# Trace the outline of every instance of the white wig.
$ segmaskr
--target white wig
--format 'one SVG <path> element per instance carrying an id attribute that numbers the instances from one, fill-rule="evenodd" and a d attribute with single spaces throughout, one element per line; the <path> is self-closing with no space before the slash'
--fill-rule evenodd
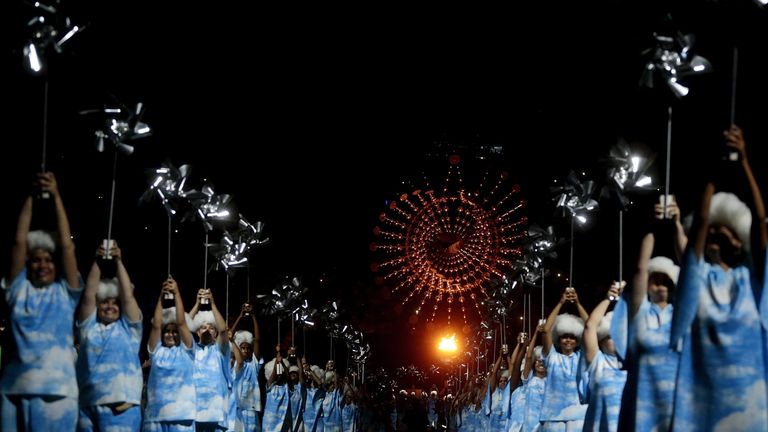
<path id="1" fill-rule="evenodd" d="M 99 281 L 96 293 L 96 298 L 97 302 L 103 301 L 109 298 L 118 298 L 118 283 L 117 278 L 112 278 L 110 279 L 102 279 Z"/>
<path id="2" fill-rule="evenodd" d="M 510 373 L 509 369 L 503 369 L 500 374 L 500 378 L 508 378 L 510 377 Z"/>
<path id="3" fill-rule="evenodd" d="M 552 329 L 552 339 L 555 344 L 557 344 L 560 336 L 564 334 L 571 334 L 576 337 L 578 344 L 581 344 L 581 339 L 583 334 L 584 322 L 581 318 L 574 315 L 565 313 L 566 314 L 561 314 L 556 317 L 555 323 Z"/>
<path id="4" fill-rule="evenodd" d="M 32 231 L 29 231 L 27 235 L 27 251 L 30 253 L 38 249 L 44 250 L 50 253 L 54 253 L 56 249 L 56 244 L 52 235 L 48 232 L 41 230 L 36 230 Z"/>
<path id="5" fill-rule="evenodd" d="M 597 329 L 597 336 L 599 342 L 606 338 L 610 337 L 610 333 L 611 323 L 613 316 L 613 310 L 604 315 L 601 320 Z"/>
<path id="6" fill-rule="evenodd" d="M 190 327 L 190 332 L 195 332 L 204 324 L 210 324 L 215 325 L 215 317 L 212 311 L 198 311 L 193 318 Z"/>
<path id="7" fill-rule="evenodd" d="M 533 354 L 533 360 L 543 359 L 543 347 L 540 345 L 536 345 L 538 346 L 534 347 Z"/>
<path id="8" fill-rule="evenodd" d="M 173 323 L 177 323 L 176 316 L 176 307 L 172 307 L 168 308 L 162 308 L 162 325 Z M 189 314 L 185 312 L 185 322 L 188 328 L 191 328 L 192 324 L 192 320 L 190 319 Z"/>
<path id="9" fill-rule="evenodd" d="M 248 331 L 244 330 L 240 330 L 234 333 L 234 342 L 238 347 L 244 342 L 250 345 L 253 345 L 253 340 L 254 338 L 252 333 Z"/>
<path id="10" fill-rule="evenodd" d="M 264 366 L 265 375 L 268 380 L 270 376 L 271 376 L 276 363 L 276 359 L 274 357 L 273 359 L 266 363 Z M 289 364 L 287 360 L 286 359 L 282 359 L 282 363 L 284 367 L 284 372 L 288 370 L 289 366 Z"/>
<path id="11" fill-rule="evenodd" d="M 648 266 L 648 274 L 656 272 L 665 274 L 677 285 L 679 275 L 680 271 L 680 267 L 674 264 L 672 260 L 666 257 L 660 256 L 656 256 L 649 261 Z"/>
<path id="12" fill-rule="evenodd" d="M 289 368 L 289 372 L 299 372 L 299 367 L 296 365 L 291 365 Z"/>
<path id="13" fill-rule="evenodd" d="M 324 376 L 323 383 L 327 385 L 332 383 L 335 382 L 336 378 L 336 373 L 333 371 L 326 371 Z"/>
<path id="14" fill-rule="evenodd" d="M 318 366 L 316 365 L 311 365 L 310 368 L 311 372 L 322 382 L 323 379 L 325 374 L 325 371 Z"/>
<path id="15" fill-rule="evenodd" d="M 752 213 L 748 206 L 733 193 L 725 192 L 719 192 L 712 195 L 709 212 L 709 224 L 721 224 L 729 227 L 738 237 L 742 243 L 745 250 L 750 250 L 750 235 L 752 223 Z"/>

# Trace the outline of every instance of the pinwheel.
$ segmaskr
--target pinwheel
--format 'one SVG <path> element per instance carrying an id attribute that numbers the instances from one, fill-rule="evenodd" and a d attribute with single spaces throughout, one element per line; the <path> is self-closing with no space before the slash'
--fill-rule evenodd
<path id="1" fill-rule="evenodd" d="M 23 50 L 23 66 L 25 71 L 31 75 L 36 76 L 44 75 L 42 134 L 41 171 L 46 173 L 47 155 L 48 106 L 49 102 L 48 57 L 51 50 L 59 54 L 63 52 L 63 46 L 77 34 L 82 31 L 83 27 L 73 24 L 69 17 L 63 15 L 59 9 L 59 3 L 51 4 L 44 2 L 37 1 L 24 3 L 33 7 L 32 17 L 27 21 L 26 26 L 28 37 L 24 43 Z M 49 198 L 48 192 L 41 192 L 40 198 Z"/>
<path id="2" fill-rule="evenodd" d="M 185 190 L 186 184 L 192 169 L 190 165 L 182 165 L 178 168 L 174 167 L 168 160 L 158 168 L 151 171 L 150 182 L 149 187 L 140 198 L 139 202 L 149 202 L 156 196 L 159 198 L 165 209 L 168 217 L 167 242 L 167 270 L 169 277 L 171 274 L 172 217 L 177 213 L 177 202 L 186 195 L 187 191 Z"/>
<path id="3" fill-rule="evenodd" d="M 56 1 L 56 5 L 50 5 L 43 2 L 35 1 L 28 4 L 35 8 L 34 15 L 26 24 L 30 35 L 24 46 L 23 51 L 24 60 L 23 64 L 26 71 L 33 75 L 41 75 L 47 72 L 47 55 L 51 49 L 58 54 L 63 52 L 63 46 L 85 28 L 72 23 L 69 17 L 61 15 Z"/>
<path id="4" fill-rule="evenodd" d="M 342 328 L 338 321 L 341 314 L 339 307 L 339 302 L 335 300 L 328 300 L 323 306 L 319 312 L 319 319 L 323 324 L 329 336 L 330 347 L 329 358 L 331 359 L 335 359 L 334 339 L 339 336 Z"/>
<path id="5" fill-rule="evenodd" d="M 105 129 L 95 131 L 97 139 L 96 143 L 97 151 L 104 152 L 104 139 L 108 138 L 115 147 L 112 169 L 112 177 L 107 234 L 104 247 L 109 252 L 109 242 L 112 238 L 112 230 L 116 185 L 118 154 L 131 155 L 134 151 L 134 146 L 125 143 L 126 141 L 143 138 L 151 135 L 151 128 L 140 120 L 143 114 L 143 105 L 140 101 L 133 111 L 124 106 L 113 108 L 106 107 L 102 110 L 91 110 L 81 111 L 81 115 L 97 112 L 105 113 L 106 121 Z M 104 258 L 111 260 L 111 256 L 107 253 Z"/>
<path id="6" fill-rule="evenodd" d="M 673 36 L 654 34 L 655 46 L 645 51 L 645 55 L 650 55 L 650 59 L 646 64 L 640 79 L 640 85 L 651 88 L 655 87 L 657 79 L 663 80 L 676 98 L 680 99 L 689 94 L 690 89 L 679 81 L 684 78 L 704 74 L 711 71 L 711 65 L 709 61 L 694 53 L 693 47 L 695 39 L 694 35 L 677 32 Z M 667 111 L 667 137 L 665 183 L 666 195 L 669 195 L 671 167 L 672 125 L 672 115 L 673 109 L 670 102 Z M 732 96 L 735 96 L 735 78 Z M 735 99 L 732 104 L 732 111 L 735 106 Z"/>
<path id="7" fill-rule="evenodd" d="M 703 74 L 711 71 L 711 65 L 709 61 L 694 53 L 693 47 L 695 40 L 694 34 L 683 34 L 679 32 L 673 36 L 654 34 L 656 46 L 645 51 L 645 54 L 650 54 L 650 59 L 646 64 L 640 80 L 641 85 L 652 88 L 657 84 L 657 80 L 661 79 L 678 99 L 689 94 L 690 89 L 680 82 L 683 78 Z"/>
<path id="8" fill-rule="evenodd" d="M 181 219 L 183 221 L 195 218 L 199 219 L 202 223 L 205 232 L 204 245 L 204 268 L 203 288 L 207 289 L 208 261 L 209 247 L 216 245 L 209 243 L 209 234 L 214 228 L 213 223 L 226 221 L 230 220 L 234 212 L 231 196 L 227 194 L 216 195 L 212 184 L 208 183 L 203 185 L 200 191 L 192 190 L 185 192 L 184 197 L 188 200 L 194 210 L 188 213 Z"/>
<path id="9" fill-rule="evenodd" d="M 185 190 L 186 184 L 192 169 L 190 165 L 183 165 L 178 168 L 174 167 L 170 162 L 164 162 L 160 167 L 151 171 L 151 178 L 149 187 L 140 198 L 140 202 L 149 202 L 156 194 L 169 215 L 171 216 L 176 214 L 178 209 L 177 204 L 178 198 L 182 198 L 186 196 L 187 190 Z"/>
<path id="10" fill-rule="evenodd" d="M 611 148 L 607 161 L 607 177 L 606 182 L 601 191 L 601 198 L 615 201 L 619 208 L 619 262 L 618 281 L 623 281 L 623 215 L 631 203 L 627 193 L 656 190 L 650 176 L 646 175 L 646 171 L 653 161 L 655 156 L 646 157 L 633 150 L 627 142 L 622 139 Z"/>
<path id="11" fill-rule="evenodd" d="M 574 224 L 577 220 L 581 225 L 587 222 L 587 217 L 589 213 L 598 209 L 598 202 L 591 198 L 594 191 L 595 185 L 592 180 L 587 180 L 582 183 L 574 171 L 570 171 L 563 185 L 550 188 L 556 195 L 553 199 L 556 203 L 556 215 L 570 218 L 570 251 L 569 284 L 573 287 L 573 259 L 574 237 Z"/>
<path id="12" fill-rule="evenodd" d="M 215 195 L 212 183 L 205 183 L 200 191 L 192 190 L 185 194 L 185 197 L 189 199 L 190 203 L 194 207 L 194 212 L 186 214 L 182 220 L 188 220 L 196 217 L 201 221 L 206 232 L 213 230 L 213 222 L 218 221 L 226 221 L 230 219 L 233 214 L 231 196 L 227 194 Z"/>
<path id="13" fill-rule="evenodd" d="M 656 190 L 652 183 L 652 179 L 646 172 L 655 159 L 655 155 L 645 156 L 639 151 L 633 148 L 625 140 L 621 139 L 610 149 L 609 154 L 605 161 L 607 166 L 607 178 L 599 196 L 603 199 L 610 199 L 617 203 L 621 211 L 626 211 L 631 202 L 627 195 L 631 193 Z"/>

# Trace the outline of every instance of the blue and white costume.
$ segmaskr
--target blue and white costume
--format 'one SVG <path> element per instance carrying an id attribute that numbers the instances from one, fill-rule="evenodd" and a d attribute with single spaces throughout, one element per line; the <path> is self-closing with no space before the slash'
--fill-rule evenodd
<path id="1" fill-rule="evenodd" d="M 25 424 L 35 430 L 74 430 L 77 420 L 77 408 L 78 388 L 75 369 L 75 357 L 74 340 L 72 332 L 75 308 L 82 293 L 82 289 L 71 288 L 62 278 L 45 287 L 36 289 L 28 279 L 26 267 L 18 274 L 9 287 L 4 282 L 2 286 L 10 312 L 10 328 L 17 347 L 16 352 L 6 350 L 7 361 L 0 383 L 2 397 L 2 430 L 16 430 L 18 425 Z"/>
<path id="2" fill-rule="evenodd" d="M 739 266 L 726 271 L 721 266 L 709 264 L 702 259 L 698 259 L 690 248 L 684 257 L 684 266 L 680 279 L 680 292 L 675 302 L 676 311 L 673 324 L 671 343 L 676 344 L 682 337 L 683 347 L 675 397 L 673 424 L 675 430 L 768 430 L 768 406 L 763 348 L 765 333 L 755 299 L 755 290 L 760 291 L 751 276 L 750 266 Z"/>
<path id="3" fill-rule="evenodd" d="M 588 404 L 583 427 L 583 431 L 617 431 L 621 401 L 627 374 L 618 359 L 615 355 L 609 355 L 599 351 L 588 366 L 586 372 L 589 376 L 587 398 Z"/>
<path id="4" fill-rule="evenodd" d="M 141 422 L 141 396 L 143 384 L 143 377 L 138 353 L 142 335 L 142 319 L 132 323 L 124 314 L 116 321 L 105 325 L 97 321 L 95 309 L 84 321 L 77 323 L 80 345 L 76 366 L 78 381 L 80 388 L 80 405 L 81 409 L 78 429 L 83 430 L 94 430 L 93 422 L 104 428 L 119 426 L 128 427 L 132 430 L 140 429 Z M 115 413 L 108 405 L 129 404 L 133 406 Z"/>
<path id="5" fill-rule="evenodd" d="M 155 347 L 149 349 L 151 367 L 147 384 L 147 403 L 144 415 L 144 429 L 148 431 L 193 430 L 196 410 L 196 403 L 195 387 L 193 377 L 195 344 L 189 349 L 182 344 L 171 347 L 167 347 L 158 342 Z"/>

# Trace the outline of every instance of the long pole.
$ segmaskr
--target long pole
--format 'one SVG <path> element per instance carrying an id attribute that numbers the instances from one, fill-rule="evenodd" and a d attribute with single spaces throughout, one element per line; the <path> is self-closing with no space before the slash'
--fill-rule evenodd
<path id="1" fill-rule="evenodd" d="M 170 212 L 168 212 L 168 219 L 167 242 L 167 273 L 170 278 L 171 272 L 171 253 L 172 231 L 172 216 Z"/>
<path id="2" fill-rule="evenodd" d="M 732 77 L 731 99 L 730 110 L 730 126 L 735 124 L 736 104 L 737 83 L 738 69 L 738 47 L 734 45 L 733 52 Z M 739 153 L 735 151 L 729 151 L 728 157 L 730 161 L 735 161 L 739 160 Z"/>
<path id="3" fill-rule="evenodd" d="M 620 210 L 619 213 L 619 267 L 618 277 L 619 275 L 618 281 L 621 285 L 621 281 L 623 281 L 623 214 L 623 210 Z"/>
<path id="4" fill-rule="evenodd" d="M 545 292 L 544 287 L 545 283 L 544 278 L 544 270 L 542 267 L 541 272 L 541 311 L 540 320 L 544 318 L 545 308 Z"/>
<path id="5" fill-rule="evenodd" d="M 207 289 L 207 271 L 208 253 L 209 233 L 206 231 L 205 235 L 204 254 L 204 278 L 203 289 Z"/>
<path id="6" fill-rule="evenodd" d="M 46 172 L 47 170 L 46 162 L 47 156 L 47 141 L 48 119 L 49 90 L 49 85 L 47 77 L 44 82 L 43 114 L 43 123 L 42 146 L 42 151 L 41 172 Z M 46 191 L 40 192 L 40 197 L 44 199 L 50 198 L 50 194 Z"/>
<path id="7" fill-rule="evenodd" d="M 670 194 L 670 184 L 671 162 L 672 131 L 672 108 L 671 104 L 668 108 L 667 133 L 667 143 L 666 152 L 667 152 L 665 172 L 665 188 L 664 205 L 664 209 L 666 209 L 667 203 L 667 198 Z M 666 211 L 664 211 L 664 216 L 666 219 Z"/>
<path id="8" fill-rule="evenodd" d="M 730 110 L 730 123 L 731 125 L 735 124 L 736 102 L 737 83 L 738 67 L 738 47 L 734 45 L 733 52 L 732 79 L 731 99 Z"/>
<path id="9" fill-rule="evenodd" d="M 116 148 L 115 149 L 114 154 L 112 176 L 111 191 L 109 213 L 108 228 L 107 239 L 110 240 L 112 239 L 112 230 L 114 207 L 115 198 L 116 182 L 116 172 L 117 166 L 118 152 Z M 108 245 L 105 245 L 108 254 L 109 250 Z"/>
<path id="10" fill-rule="evenodd" d="M 574 222 L 575 214 L 571 214 L 571 221 L 570 244 L 570 253 L 569 276 L 569 285 L 567 286 L 574 287 L 573 280 L 573 272 L 574 250 Z"/>
<path id="11" fill-rule="evenodd" d="M 46 78 L 44 82 L 43 115 L 43 124 L 42 147 L 42 157 L 41 166 L 42 172 L 46 172 L 47 145 L 48 116 L 49 87 L 48 79 Z"/>

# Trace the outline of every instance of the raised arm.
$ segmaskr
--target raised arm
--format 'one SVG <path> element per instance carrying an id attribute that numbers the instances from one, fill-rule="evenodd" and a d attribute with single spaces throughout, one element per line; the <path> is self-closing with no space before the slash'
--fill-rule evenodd
<path id="1" fill-rule="evenodd" d="M 195 303 L 191 309 L 189 313 L 190 319 L 194 319 L 194 318 L 198 312 L 201 303 L 201 299 L 204 295 L 205 289 L 199 289 L 195 297 Z"/>
<path id="2" fill-rule="evenodd" d="M 544 331 L 542 335 L 542 352 L 544 356 L 547 356 L 549 353 L 554 341 L 552 340 L 551 331 L 563 305 L 567 300 L 567 296 L 568 292 L 566 287 L 566 291 L 564 291 L 559 302 L 555 306 L 550 313 L 544 326 Z"/>
<path id="3" fill-rule="evenodd" d="M 260 351 L 259 347 L 260 343 L 260 331 L 258 323 L 255 315 L 253 312 L 253 308 L 251 304 L 247 304 L 243 306 L 246 307 L 247 305 L 247 311 L 250 315 L 253 328 L 253 342 L 252 347 L 253 353 L 257 359 L 260 358 Z"/>
<path id="4" fill-rule="evenodd" d="M 105 251 L 102 244 L 97 249 L 95 259 L 88 274 L 85 285 L 85 289 L 80 302 L 77 319 L 80 321 L 84 321 L 96 308 L 96 294 L 101 278 L 101 270 L 99 267 L 97 262 L 100 256 L 104 256 Z"/>
<path id="5" fill-rule="evenodd" d="M 576 293 L 575 288 L 570 294 L 570 301 L 575 304 L 579 315 L 581 319 L 585 321 L 590 317 L 586 310 L 580 302 L 577 292 Z"/>
<path id="6" fill-rule="evenodd" d="M 161 339 L 162 335 L 162 322 L 163 316 L 162 309 L 162 303 L 163 295 L 167 290 L 164 284 L 161 289 L 159 297 L 156 305 L 151 323 L 152 327 L 151 328 L 149 337 L 148 342 L 148 346 L 150 350 L 154 349 L 154 348 Z"/>
<path id="7" fill-rule="evenodd" d="M 299 378 L 299 383 L 304 383 L 304 365 L 301 357 L 297 357 L 297 362 Z M 289 356 L 291 353 L 295 354 L 295 348 L 293 347 L 289 349 Z M 293 350 L 292 352 L 290 351 Z"/>
<path id="8" fill-rule="evenodd" d="M 630 317 L 634 317 L 645 299 L 647 298 L 648 278 L 648 267 L 654 247 L 655 241 L 654 233 L 647 233 L 644 237 L 641 242 L 640 252 L 638 257 L 637 268 L 634 278 L 631 292 Z"/>
<path id="9" fill-rule="evenodd" d="M 518 336 L 516 345 L 511 356 L 509 358 L 510 376 L 509 380 L 510 390 L 515 388 L 520 384 L 521 370 L 521 363 L 524 356 L 525 347 L 527 340 L 525 333 L 521 332 Z"/>
<path id="10" fill-rule="evenodd" d="M 730 129 L 724 132 L 727 145 L 737 150 L 740 154 L 741 163 L 751 191 L 754 208 L 754 213 L 752 230 L 754 236 L 756 230 L 760 245 L 760 251 L 765 250 L 768 243 L 768 228 L 766 225 L 766 212 L 762 195 L 747 158 L 746 147 L 742 131 L 738 126 L 732 125 Z"/>
<path id="11" fill-rule="evenodd" d="M 490 385 L 490 392 L 493 393 L 497 387 L 498 381 L 497 373 L 500 367 L 502 358 L 508 353 L 502 352 L 497 359 L 494 364 L 491 372 L 487 378 L 486 383 L 486 390 Z"/>
<path id="12" fill-rule="evenodd" d="M 534 365 L 533 353 L 535 349 L 538 336 L 543 334 L 546 332 L 544 324 L 539 324 L 536 328 L 534 334 L 531 338 L 525 354 L 525 360 L 523 373 L 522 377 L 528 377 Z"/>
<path id="13" fill-rule="evenodd" d="M 243 360 L 243 355 L 239 347 L 234 340 L 234 332 L 228 331 L 228 337 L 232 347 L 232 352 L 235 358 L 235 373 L 239 373 L 242 367 L 244 359 Z"/>
<path id="14" fill-rule="evenodd" d="M 251 319 L 252 324 L 253 344 L 253 354 L 257 359 L 260 358 L 259 345 L 259 337 L 260 339 L 258 323 L 252 310 L 252 305 L 248 303 L 244 303 L 241 308 L 241 311 L 237 318 L 232 327 L 233 330 L 237 330 L 240 322 L 243 317 L 247 314 L 249 314 Z"/>
<path id="15" fill-rule="evenodd" d="M 599 328 L 602 318 L 604 317 L 612 299 L 618 299 L 620 292 L 620 283 L 614 282 L 609 289 L 606 297 L 596 306 L 591 314 L 586 321 L 583 336 L 583 343 L 585 351 L 585 358 L 588 364 L 592 362 L 599 351 L 599 342 L 597 334 L 597 329 Z"/>
<path id="16" fill-rule="evenodd" d="M 280 351 L 280 345 L 278 344 L 275 348 L 276 352 L 274 365 L 271 373 L 269 377 L 267 377 L 267 388 L 271 387 L 275 381 L 277 376 L 277 372 L 278 364 L 282 364 L 282 357 Z"/>
<path id="17" fill-rule="evenodd" d="M 188 348 L 191 348 L 194 341 L 189 328 L 186 323 L 184 306 L 177 283 L 173 278 L 169 277 L 164 283 L 164 287 L 168 286 L 168 290 L 174 297 L 176 312 L 176 320 L 179 333 L 182 344 Z"/>
<path id="18" fill-rule="evenodd" d="M 25 200 L 19 215 L 14 243 L 12 250 L 12 260 L 9 275 L 9 283 L 18 276 L 25 266 L 28 252 L 27 247 L 27 238 L 30 228 L 32 215 L 33 199 L 29 195 Z"/>
<path id="19" fill-rule="evenodd" d="M 306 357 L 302 357 L 302 364 L 304 369 L 304 373 L 308 375 L 318 386 L 322 386 L 322 382 L 318 376 L 312 371 L 310 366 L 306 359 Z"/>
<path id="20" fill-rule="evenodd" d="M 67 214 L 59 191 L 57 182 L 52 172 L 47 172 L 38 175 L 38 179 L 42 190 L 49 193 L 54 201 L 61 252 L 64 277 L 70 287 L 75 289 L 80 288 L 79 275 L 75 253 L 75 246 L 72 239 L 70 227 Z"/>
<path id="21" fill-rule="evenodd" d="M 112 240 L 112 246 L 110 250 L 110 254 L 116 262 L 119 293 L 119 299 L 123 312 L 130 322 L 136 322 L 141 320 L 141 312 L 133 293 L 133 288 L 131 280 L 123 262 L 121 249 L 118 246 L 116 240 Z"/>
<path id="22" fill-rule="evenodd" d="M 226 322 L 224 318 L 218 309 L 211 290 L 206 290 L 206 295 L 210 300 L 211 309 L 213 313 L 215 321 L 215 325 L 218 332 L 218 338 L 219 346 L 222 351 L 226 353 L 227 347 L 228 349 L 229 340 L 227 336 L 227 326 Z"/>

